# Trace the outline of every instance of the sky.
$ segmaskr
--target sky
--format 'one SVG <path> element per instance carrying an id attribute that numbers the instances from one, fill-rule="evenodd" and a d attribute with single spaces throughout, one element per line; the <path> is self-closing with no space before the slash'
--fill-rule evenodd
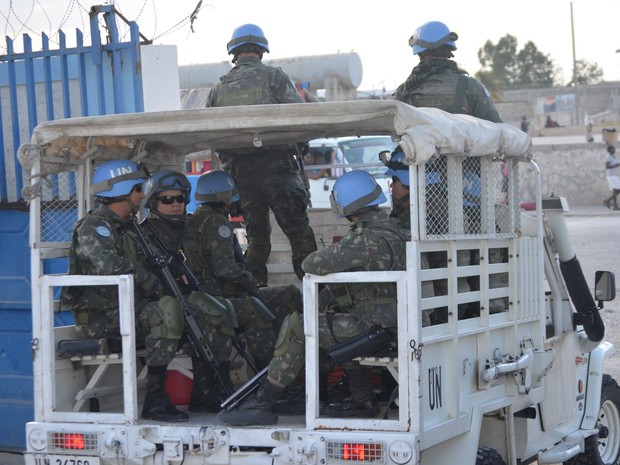
<path id="1" fill-rule="evenodd" d="M 304 2 L 293 2 L 280 0 L 203 0 L 201 8 L 193 22 L 193 33 L 187 19 L 196 8 L 199 0 L 116 0 L 115 6 L 128 20 L 136 21 L 143 36 L 155 38 L 155 44 L 177 45 L 179 65 L 225 62 L 230 60 L 225 48 L 236 26 L 252 22 L 262 28 L 269 42 L 271 52 L 264 59 L 356 52 L 362 60 L 363 75 L 360 90 L 393 89 L 404 81 L 418 61 L 408 45 L 408 39 L 419 25 L 432 20 L 442 21 L 459 36 L 455 58 L 459 66 L 473 75 L 481 68 L 476 54 L 488 39 L 494 43 L 507 34 L 517 37 L 519 50 L 527 41 L 532 41 L 542 53 L 549 55 L 562 70 L 563 81 L 568 82 L 571 78 L 573 58 L 573 37 L 571 27 L 571 4 L 574 29 L 575 57 L 596 64 L 603 69 L 605 81 L 620 80 L 620 39 L 620 0 L 442 0 L 426 1 L 404 0 L 382 0 L 378 2 L 361 2 L 357 0 L 312 0 Z M 87 44 L 89 40 L 88 11 L 91 5 L 107 3 L 88 0 L 0 0 L 0 34 L 14 39 L 16 51 L 21 51 L 22 34 L 27 33 L 33 38 L 33 49 L 40 49 L 39 32 L 46 32 L 52 40 L 57 40 L 57 29 L 64 29 L 71 46 L 76 27 L 84 31 Z M 6 42 L 0 39 L 0 54 L 6 53 Z M 119 27 L 122 34 L 127 28 Z"/>

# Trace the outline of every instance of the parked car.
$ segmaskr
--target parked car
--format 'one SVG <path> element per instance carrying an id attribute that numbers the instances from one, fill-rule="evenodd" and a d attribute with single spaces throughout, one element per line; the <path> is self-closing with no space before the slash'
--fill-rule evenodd
<path id="1" fill-rule="evenodd" d="M 387 199 L 383 206 L 390 206 L 390 186 L 391 178 L 385 175 L 386 169 L 379 159 L 379 153 L 383 151 L 391 151 L 398 145 L 388 136 L 368 136 L 356 137 L 349 137 L 314 139 L 309 142 L 310 151 L 320 151 L 323 155 L 323 165 L 332 165 L 332 167 L 326 166 L 326 176 L 322 178 L 309 180 L 310 186 L 312 208 L 330 208 L 329 198 L 335 179 L 345 172 L 354 169 L 364 169 L 373 175 L 382 188 Z"/>

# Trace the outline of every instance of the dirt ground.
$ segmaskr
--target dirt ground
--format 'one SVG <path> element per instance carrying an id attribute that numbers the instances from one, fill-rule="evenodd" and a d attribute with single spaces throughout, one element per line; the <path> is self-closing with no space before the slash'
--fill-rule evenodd
<path id="1" fill-rule="evenodd" d="M 617 380 L 620 384 L 620 301 L 618 300 L 606 304 L 606 308 L 601 313 L 606 329 L 606 339 L 612 343 L 616 348 L 617 352 L 606 361 L 605 368 L 605 372 L 609 374 Z"/>
<path id="2" fill-rule="evenodd" d="M 590 288 L 594 288 L 594 275 L 597 270 L 607 270 L 615 273 L 617 294 L 620 290 L 620 251 L 618 246 L 620 237 L 620 213 L 607 210 L 602 207 L 594 207 L 589 211 L 585 211 L 581 214 L 577 213 L 567 217 L 567 225 L 574 249 Z M 601 313 L 606 329 L 606 339 L 614 344 L 618 352 L 607 360 L 605 371 L 620 382 L 620 293 L 616 300 L 605 303 Z"/>
<path id="3" fill-rule="evenodd" d="M 616 276 L 616 292 L 620 292 L 620 252 L 618 248 L 620 233 L 620 213 L 607 210 L 603 207 L 592 207 L 580 212 L 576 212 L 567 217 L 567 226 L 574 249 L 590 288 L 594 289 L 594 275 L 597 270 L 605 270 L 614 272 Z M 608 359 L 605 364 L 605 372 L 620 382 L 620 293 L 616 300 L 604 303 L 604 307 L 601 314 L 606 330 L 605 338 L 616 347 L 617 352 Z"/>

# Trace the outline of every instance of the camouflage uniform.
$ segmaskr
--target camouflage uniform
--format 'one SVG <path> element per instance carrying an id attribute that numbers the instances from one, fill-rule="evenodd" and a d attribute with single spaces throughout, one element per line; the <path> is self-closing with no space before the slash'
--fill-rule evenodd
<path id="1" fill-rule="evenodd" d="M 152 323 L 158 319 L 158 307 L 157 296 L 159 279 L 148 271 L 145 263 L 139 255 L 134 241 L 126 235 L 119 232 L 124 223 L 107 206 L 101 205 L 76 223 L 74 227 L 69 255 L 70 259 L 70 274 L 105 275 L 133 274 L 135 289 L 136 335 L 138 342 L 144 342 L 146 347 L 146 365 L 158 366 L 167 365 L 174 357 L 178 341 L 151 334 Z M 64 301 L 72 308 L 76 323 L 82 330 L 86 337 L 113 337 L 119 334 L 119 314 L 118 291 L 115 286 L 99 286 L 88 287 L 80 286 L 67 289 L 63 297 Z"/>
<path id="2" fill-rule="evenodd" d="M 190 218 L 187 225 L 186 238 L 184 243 L 188 256 L 188 261 L 191 268 L 201 282 L 207 292 L 214 296 L 227 297 L 233 305 L 239 326 L 248 344 L 248 349 L 260 367 L 266 366 L 272 356 L 277 332 L 283 319 L 292 312 L 301 312 L 302 304 L 300 290 L 293 285 L 262 288 L 250 291 L 256 284 L 256 280 L 243 261 L 243 257 L 225 210 L 204 205 L 198 208 Z M 273 316 L 256 307 L 250 298 L 250 293 L 256 296 L 271 312 Z M 271 321 L 274 315 L 276 321 Z"/>
<path id="3" fill-rule="evenodd" d="M 406 265 L 405 243 L 408 239 L 409 232 L 403 229 L 397 221 L 388 218 L 385 212 L 373 209 L 362 214 L 356 223 L 352 225 L 350 231 L 341 241 L 309 255 L 302 264 L 304 271 L 311 274 L 324 275 L 337 272 L 360 271 L 405 270 Z M 388 328 L 395 331 L 397 323 L 396 288 L 394 283 L 373 284 L 369 283 L 349 283 L 345 285 L 331 286 L 338 305 L 338 310 L 319 314 L 319 346 L 326 350 L 335 344 L 356 336 L 376 325 Z M 286 385 L 293 381 L 303 366 L 304 352 L 281 351 L 280 355 L 276 355 L 270 364 L 268 377 L 279 385 Z M 277 353 L 282 339 L 282 330 L 275 348 Z"/>
<path id="4" fill-rule="evenodd" d="M 404 83 L 399 86 L 394 95 L 394 99 L 418 107 L 433 107 L 455 114 L 465 114 L 498 123 L 502 122 L 495 105 L 484 86 L 477 80 L 468 76 L 466 72 L 458 68 L 453 60 L 438 58 L 426 58 L 421 60 Z M 447 211 L 447 204 L 434 200 L 434 213 L 427 218 L 429 234 L 445 234 Z M 479 207 L 464 206 L 465 226 L 466 230 L 471 233 L 476 224 L 480 227 Z M 447 280 L 434 280 L 432 292 L 428 282 L 423 283 L 422 293 L 424 297 L 447 294 Z M 444 267 L 440 262 L 442 254 L 434 253 L 422 254 L 422 267 Z M 458 283 L 459 292 L 467 292 L 471 289 L 465 278 L 459 278 Z M 425 327 L 431 323 L 429 317 L 433 310 L 423 312 L 422 322 Z M 468 260 L 459 255 L 459 266 L 468 264 Z M 480 160 L 471 161 L 470 167 L 475 169 Z"/>
<path id="5" fill-rule="evenodd" d="M 502 122 L 497 110 L 485 87 L 477 80 L 467 76 L 465 71 L 458 69 L 454 61 L 445 59 L 422 59 L 405 82 L 398 87 L 394 95 L 394 99 L 418 107 L 432 107 L 441 109 L 450 113 L 470 115 L 493 122 Z M 458 93 L 459 83 L 463 88 L 463 93 Z"/>
<path id="6" fill-rule="evenodd" d="M 271 249 L 270 237 L 271 231 L 269 210 L 272 210 L 279 225 L 291 244 L 293 266 L 298 277 L 302 278 L 301 263 L 308 254 L 317 248 L 307 213 L 309 198 L 296 157 L 300 155 L 296 144 L 219 151 L 223 167 L 234 179 L 241 199 L 240 203 L 247 226 L 248 246 L 246 253 L 247 267 L 258 280 L 266 283 L 268 279 L 266 265 Z M 301 99 L 290 79 L 281 69 L 264 65 L 258 57 L 239 57 L 235 67 L 221 79 L 212 89 L 207 103 L 207 107 L 289 103 L 302 103 Z"/>
<path id="7" fill-rule="evenodd" d="M 185 233 L 185 228 L 186 220 L 176 221 L 169 221 L 163 218 L 156 213 L 150 212 L 147 218 L 141 225 L 144 234 L 152 250 L 159 250 L 158 244 L 151 231 L 146 225 L 149 223 L 153 227 L 164 244 L 168 245 L 168 251 L 161 252 L 183 253 L 183 241 Z M 230 336 L 225 334 L 218 330 L 204 318 L 200 312 L 194 310 L 194 316 L 204 336 L 209 347 L 212 351 L 216 359 L 219 363 L 223 363 L 227 362 L 231 352 L 232 347 Z M 170 261 L 170 270 L 176 281 L 182 293 L 187 297 L 194 290 L 189 282 L 182 278 L 183 272 L 182 267 L 175 267 L 175 259 Z M 173 296 L 170 290 L 165 289 L 163 293 Z"/>
<path id="8" fill-rule="evenodd" d="M 390 214 L 390 217 L 396 219 L 402 228 L 408 231 L 411 229 L 410 214 L 410 208 L 400 208 L 396 209 L 395 207 Z M 421 281 L 421 298 L 427 298 L 437 296 L 434 289 L 434 283 L 437 281 Z M 437 252 L 421 252 L 420 263 L 421 269 L 429 269 L 431 266 L 430 262 L 433 258 L 433 254 Z M 426 309 L 422 311 L 422 326 L 425 327 L 431 325 L 431 318 L 435 311 L 435 309 Z"/>

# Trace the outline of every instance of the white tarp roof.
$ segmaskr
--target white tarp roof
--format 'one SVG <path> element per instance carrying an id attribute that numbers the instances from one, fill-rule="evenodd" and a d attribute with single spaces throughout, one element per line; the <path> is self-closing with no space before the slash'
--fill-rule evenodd
<path id="1" fill-rule="evenodd" d="M 530 137 L 516 127 L 503 123 L 497 124 L 464 115 L 454 115 L 432 108 L 417 108 L 395 101 L 351 101 L 343 102 L 242 106 L 76 118 L 46 122 L 36 126 L 31 143 L 42 147 L 43 157 L 71 159 L 91 156 L 98 159 L 151 157 L 162 162 L 169 161 L 172 156 L 177 163 L 182 157 L 198 151 L 236 148 L 252 146 L 256 142 L 265 145 L 306 141 L 317 138 L 356 135 L 390 135 L 401 142 L 409 163 L 422 164 L 436 154 L 465 154 L 469 156 L 490 156 L 531 158 L 532 146 Z"/>

